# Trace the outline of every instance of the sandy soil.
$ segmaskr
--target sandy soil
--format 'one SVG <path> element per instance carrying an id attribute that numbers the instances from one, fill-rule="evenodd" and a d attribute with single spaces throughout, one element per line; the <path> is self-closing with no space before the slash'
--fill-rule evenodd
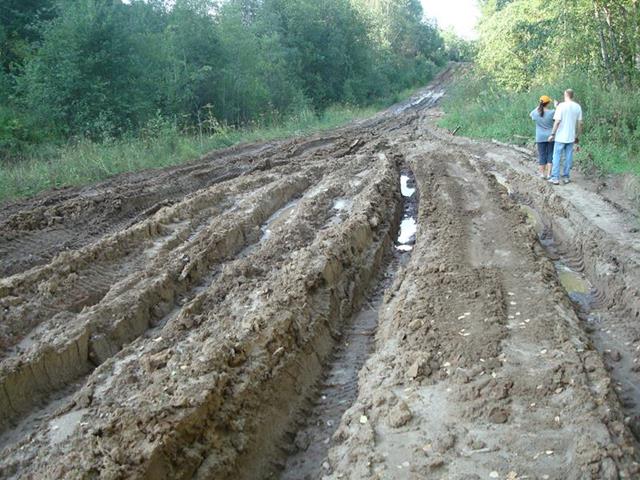
<path id="1" fill-rule="evenodd" d="M 48 192 L 34 199 L 0 206 L 0 478 L 396 479 L 610 479 L 639 477 L 637 437 L 640 432 L 640 266 L 640 239 L 633 210 L 599 183 L 578 177 L 571 186 L 553 187 L 535 177 L 535 160 L 526 150 L 456 137 L 436 127 L 439 101 L 456 70 L 454 66 L 411 99 L 364 121 L 312 137 L 235 147 L 181 167 L 120 176 L 92 187 Z"/>

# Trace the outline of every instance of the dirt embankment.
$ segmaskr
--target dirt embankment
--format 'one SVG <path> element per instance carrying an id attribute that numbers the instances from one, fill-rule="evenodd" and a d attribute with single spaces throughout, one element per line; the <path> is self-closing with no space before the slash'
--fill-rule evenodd
<path id="1" fill-rule="evenodd" d="M 638 475 L 635 433 L 640 432 L 638 297 L 639 238 L 626 226 L 632 214 L 577 184 L 556 191 L 533 176 L 531 158 L 510 148 L 450 136 L 434 126 L 439 101 L 453 68 L 410 100 L 365 121 L 311 138 L 236 147 L 186 166 L 119 177 L 98 186 L 47 193 L 33 200 L 4 206 L 0 212 L 0 272 L 0 478 L 408 478 L 632 478 Z"/>

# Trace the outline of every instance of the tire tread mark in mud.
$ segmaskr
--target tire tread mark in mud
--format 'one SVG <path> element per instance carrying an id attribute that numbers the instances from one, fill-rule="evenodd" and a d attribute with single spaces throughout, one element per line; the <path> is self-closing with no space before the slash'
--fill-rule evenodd
<path id="1" fill-rule="evenodd" d="M 82 195 L 86 193 L 93 196 L 93 197 L 97 202 L 101 202 L 101 195 L 108 195 L 117 198 L 124 198 L 122 194 L 130 191 L 132 186 L 135 186 L 135 189 L 140 191 L 141 203 L 145 204 L 147 208 L 151 206 L 153 201 L 157 202 L 162 200 L 162 198 L 178 198 L 182 195 L 184 195 L 185 189 L 192 189 L 194 185 L 193 181 L 190 180 L 183 182 L 180 177 L 185 172 L 189 170 L 196 175 L 198 170 L 202 171 L 206 171 L 206 167 L 204 170 L 200 170 L 200 167 L 195 168 L 191 165 L 182 167 L 182 174 L 180 173 L 181 169 L 166 169 L 158 173 L 160 173 L 154 181 L 153 177 L 149 182 L 150 177 L 148 173 L 133 174 L 120 177 L 118 181 L 122 181 L 123 177 L 128 182 L 123 182 L 122 188 L 117 187 L 113 187 L 114 183 L 105 182 L 105 184 L 95 187 L 87 188 Z M 359 123 L 354 126 L 337 130 L 339 138 L 343 138 L 347 139 L 356 136 L 360 137 L 361 136 L 367 139 L 365 143 L 370 143 L 370 140 L 375 139 L 385 128 L 396 125 L 398 119 L 391 116 L 386 117 L 381 116 L 373 120 Z M 355 222 L 351 219 L 344 221 L 344 228 L 342 223 L 338 223 L 339 227 L 334 227 L 339 229 L 346 228 L 351 228 L 356 227 L 357 229 L 350 233 L 351 237 L 347 239 L 340 239 L 332 236 L 331 238 L 336 241 L 351 241 L 353 244 L 362 245 L 366 238 L 368 230 L 372 228 L 376 231 L 380 231 L 380 221 L 384 222 L 387 217 L 389 216 L 384 213 L 381 215 L 377 213 L 372 217 L 370 217 L 371 224 L 362 223 L 362 217 L 359 217 Z M 58 332 L 51 332 L 51 338 L 53 338 L 64 331 L 65 335 L 73 342 L 69 345 L 70 353 L 73 349 L 73 357 L 82 356 L 84 352 L 89 350 L 88 346 L 90 342 L 86 335 L 84 337 L 82 331 L 77 329 L 73 330 L 74 327 L 73 322 L 69 322 L 69 325 L 61 326 Z M 211 271 L 207 263 L 210 259 L 203 256 L 204 263 L 199 265 L 193 263 L 194 258 L 189 258 L 189 263 L 192 265 L 180 271 L 180 276 L 184 275 L 185 280 L 191 285 L 196 285 L 197 279 Z M 308 155 L 306 155 L 307 158 L 294 159 L 293 165 L 299 166 L 310 160 L 319 162 L 327 160 L 322 156 L 331 156 L 332 152 L 329 150 L 334 150 L 334 154 L 347 148 L 348 142 L 339 141 L 336 146 L 333 146 L 326 151 L 307 151 Z M 90 229 L 97 233 L 103 226 L 105 232 L 114 231 L 111 229 L 119 229 L 122 222 L 111 222 L 104 220 L 109 217 L 108 210 L 99 205 L 98 218 L 102 213 L 107 212 L 107 215 L 97 219 L 95 228 Z M 162 339 L 154 336 L 154 338 L 144 338 L 135 344 L 136 349 L 143 347 L 153 347 L 154 349 L 148 352 L 162 352 L 162 347 L 166 348 L 169 344 L 167 339 Z M 172 172 L 174 180 L 179 186 L 175 189 L 170 187 L 153 193 L 158 193 L 154 196 L 147 196 L 147 192 L 146 190 L 154 188 L 153 183 L 159 179 L 172 178 L 166 175 Z M 162 335 L 175 335 L 175 341 L 180 343 L 180 338 L 189 338 L 190 331 L 181 331 L 180 335 L 174 328 L 178 325 L 167 324 L 167 328 L 162 328 Z M 134 410 L 127 410 L 133 407 L 137 401 L 135 396 L 127 396 L 127 400 L 123 406 L 123 415 L 118 415 L 118 420 L 122 419 L 123 425 L 127 424 L 126 418 Z M 370 257 L 379 250 L 379 245 L 377 244 L 363 251 L 359 252 L 366 261 L 365 271 L 371 268 Z M 279 165 L 275 168 L 279 168 L 280 163 L 283 167 L 282 169 L 291 171 L 292 165 L 284 159 L 280 160 L 277 159 L 264 164 L 269 168 L 274 168 L 274 165 Z M 287 363 L 288 367 L 287 368 L 289 378 L 293 379 L 297 379 L 297 373 L 300 369 L 300 364 L 296 362 L 291 363 Z M 282 142 L 278 148 L 274 148 L 273 152 L 276 156 L 286 154 L 283 150 L 287 151 L 288 147 L 280 148 L 283 146 L 295 146 L 297 142 Z M 142 207 L 136 206 L 135 207 L 124 212 L 120 218 L 124 218 L 125 221 L 130 221 L 131 218 L 135 216 L 135 212 L 139 212 Z M 43 464 L 35 465 L 22 465 L 26 468 L 28 467 L 30 471 L 37 472 L 45 472 L 48 467 Z M 87 222 L 81 217 L 76 220 L 73 228 L 80 232 L 86 227 Z M 107 438 L 103 438 L 100 442 L 115 440 L 118 446 L 125 447 L 122 443 L 123 438 L 117 438 L 117 431 L 115 430 L 110 431 L 116 436 L 111 439 Z M 146 411 L 144 412 L 135 410 L 135 418 L 131 418 L 131 425 L 132 425 L 141 420 L 140 414 L 148 415 L 153 413 Z M 317 260 L 325 257 L 319 256 L 320 257 L 307 259 L 308 263 L 304 265 L 300 263 L 301 272 L 310 265 L 314 265 Z M 179 423 L 173 424 L 175 428 L 171 427 L 166 433 L 176 434 L 180 435 L 180 431 L 181 427 Z M 310 342 L 310 348 L 315 352 L 314 355 L 323 355 L 323 349 Z M 131 449 L 124 448 L 123 451 L 127 455 L 131 452 L 135 451 L 140 444 L 140 442 L 136 442 L 130 445 Z M 270 355 L 277 355 L 278 349 L 269 352 L 270 354 L 265 357 L 267 360 L 266 365 L 272 365 L 274 360 L 272 359 Z M 127 372 L 123 372 L 123 377 L 117 380 L 126 380 L 125 382 L 121 382 L 118 385 L 118 389 L 123 389 L 127 384 Z M 378 207 L 375 202 L 368 205 L 365 215 L 371 215 L 371 210 L 372 208 L 375 212 Z M 284 279 L 291 273 L 291 266 L 287 266 L 279 278 Z M 221 351 L 220 365 L 226 365 L 229 360 L 224 358 L 229 354 Z M 65 192 L 65 198 L 79 197 L 82 202 L 86 200 L 72 192 Z M 204 400 L 200 394 L 203 390 L 199 389 L 197 394 L 191 396 L 192 399 L 197 401 Z M 231 402 L 234 404 L 230 403 L 224 406 L 230 408 L 241 408 L 243 405 L 236 402 Z M 171 446 L 167 445 L 166 453 L 170 454 L 166 459 L 176 458 L 180 458 L 180 455 L 177 456 L 171 455 Z M 307 279 L 308 284 L 313 286 L 318 279 L 313 275 Z M 282 338 L 278 336 L 278 330 L 270 333 L 276 335 L 274 338 L 276 347 Z M 325 235 L 325 231 L 331 233 L 333 226 L 329 226 L 320 230 L 320 235 Z M 83 455 L 91 456 L 92 454 L 90 450 L 78 449 L 77 451 Z M 159 400 L 165 396 L 165 393 L 161 392 L 157 392 L 157 395 L 152 395 L 151 398 L 156 398 Z M 201 325 L 194 325 L 194 333 L 202 331 L 204 334 L 204 330 Z M 216 329 L 214 336 L 219 335 L 225 336 L 226 332 L 221 329 Z M 176 410 L 168 409 L 167 414 L 172 412 L 177 414 L 181 412 L 185 413 L 187 411 L 180 409 Z M 81 236 L 78 241 L 77 245 L 91 240 Z M 229 434 L 229 425 L 225 425 L 221 433 Z M 328 260 L 329 264 L 333 265 L 335 262 L 335 258 L 329 255 Z M 255 160 L 250 158 L 242 161 L 248 160 L 248 165 L 256 165 Z M 174 355 L 183 355 L 187 352 L 181 350 L 173 352 Z M 43 371 L 43 373 L 47 375 L 47 382 L 50 382 L 49 373 L 49 369 Z M 119 286 L 121 292 L 126 293 L 126 285 Z M 173 293 L 181 295 L 186 293 L 179 289 Z M 388 249 L 392 248 L 393 239 L 389 239 L 391 243 L 387 244 Z M 190 428 L 194 426 L 193 422 L 189 422 L 185 427 Z M 134 347 L 132 344 L 131 347 L 126 347 L 128 352 L 132 352 Z M 176 453 L 185 453 L 183 448 L 181 446 Z M 29 368 L 34 375 L 37 369 L 34 364 L 34 368 Z M 245 240 L 251 236 L 248 232 L 243 235 Z M 135 196 L 125 197 L 135 202 L 136 200 Z M 63 455 L 62 451 L 58 450 L 53 455 Z M 223 348 L 224 341 L 223 344 L 218 344 L 215 348 Z M 211 408 L 203 403 L 201 406 L 206 409 Z M 335 304 L 337 309 L 342 309 L 342 305 Z M 276 316 L 272 318 L 275 320 L 280 321 L 280 317 Z M 237 353 L 236 347 L 234 347 L 229 350 Z M 198 250 L 199 253 L 206 252 L 206 247 L 202 250 Z M 106 323 L 104 325 L 108 327 L 110 323 L 106 322 L 107 318 L 105 317 L 104 319 Z M 3 210 L 3 214 L 10 211 L 10 208 Z M 270 371 L 266 370 L 261 373 L 268 375 Z M 209 357 L 212 363 L 215 363 L 214 358 L 210 356 Z M 226 387 L 221 384 L 219 386 L 223 391 Z M 102 405 L 108 410 L 110 404 Z M 118 348 L 122 347 L 126 344 L 126 340 L 123 344 L 119 345 Z M 207 388 L 216 384 L 216 382 L 212 382 Z M 97 459 L 99 462 L 107 459 L 101 456 L 102 460 Z M 248 177 L 255 174 L 251 174 L 246 173 L 244 174 Z M 336 265 L 336 268 L 344 268 L 344 266 Z M 292 300 L 297 301 L 298 299 L 293 295 Z M 146 382 L 147 378 L 141 378 L 142 382 Z M 203 465 L 204 471 L 208 471 L 208 468 Z M 50 198 L 52 205 L 56 200 Z M 363 151 L 365 147 L 364 145 L 358 152 Z M 70 395 L 74 395 L 74 391 L 69 391 Z M 101 421 L 96 418 L 97 423 L 104 423 Z M 202 452 L 208 455 L 208 449 Z M 68 462 L 61 462 L 57 464 L 68 464 Z M 270 282 L 277 277 L 270 277 Z M 247 430 L 247 435 L 250 435 L 251 430 Z M 325 274 L 331 274 L 331 271 L 326 271 Z M 324 252 L 323 247 L 321 247 L 319 251 Z M 341 295 L 348 292 L 345 291 L 338 294 Z M 320 300 L 321 295 L 316 299 L 313 301 Z M 265 377 L 259 376 L 256 378 L 264 379 Z M 6 464 L 10 464 L 12 460 L 8 460 Z M 137 464 L 138 461 L 131 463 L 131 465 Z M 105 186 L 111 190 L 105 191 Z M 189 239 L 195 241 L 198 236 L 194 238 Z M 87 400 L 80 399 L 79 402 L 83 402 Z M 115 404 L 121 404 L 118 399 Z M 175 465 L 176 469 L 181 467 L 179 465 Z M 353 278 L 351 274 L 348 274 L 349 278 Z M 361 291 L 355 295 L 362 295 Z M 271 345 L 269 345 L 267 349 L 271 350 Z M 143 315 L 152 315 L 148 312 Z M 208 311 L 202 313 L 210 314 L 210 312 Z M 192 251 L 188 251 L 187 254 L 193 253 Z M 277 294 L 284 294 L 284 292 L 282 291 Z M 233 297 L 228 300 L 233 302 Z M 239 413 L 244 414 L 244 411 L 239 411 Z M 112 401 L 116 397 L 110 397 Z M 282 171 L 276 172 L 281 175 Z M 40 467 L 44 468 L 45 470 L 40 470 Z M 210 433 L 214 430 L 207 430 Z M 252 154 L 247 153 L 247 157 Z M 373 194 L 370 190 L 368 194 Z M 377 237 L 377 232 L 373 237 Z M 341 283 L 339 288 L 343 288 Z M 250 344 L 245 345 L 249 348 Z M 351 161 L 351 159 L 347 159 L 346 161 Z M 105 394 L 110 393 L 107 390 Z M 253 392 L 257 394 L 262 392 Z M 384 224 L 382 227 L 387 228 Z M 299 311 L 294 314 L 298 315 Z M 25 205 L 29 205 L 28 201 Z M 352 254 L 356 253 L 352 250 Z M 273 292 L 269 294 L 273 296 Z M 242 319 L 244 323 L 246 319 Z M 379 227 L 374 227 L 375 224 Z M 96 308 L 92 307 L 89 310 Z M 378 237 L 376 241 L 380 240 Z M 119 305 L 113 304 L 117 307 Z M 181 347 L 184 348 L 186 344 Z M 262 438 L 259 436 L 255 438 Z M 225 261 L 228 259 L 226 256 Z M 111 301 L 112 297 L 108 300 Z M 132 278 L 136 278 L 134 275 Z M 286 326 L 284 323 L 282 326 Z M 255 372 L 258 374 L 261 372 Z M 16 460 L 18 457 L 14 457 Z M 159 343 L 154 342 L 159 341 Z"/>
<path id="2" fill-rule="evenodd" d="M 60 258 L 52 264 L 33 270 L 14 280 L 9 279 L 5 286 L 13 291 L 14 296 L 22 294 L 23 300 L 35 304 L 35 310 L 28 304 L 19 312 L 22 318 L 28 318 L 30 322 L 15 328 L 19 331 L 37 327 L 41 321 L 53 316 L 58 312 L 66 310 L 79 313 L 82 308 L 98 304 L 114 284 L 127 275 L 145 266 L 145 256 L 136 254 L 148 252 L 154 255 L 158 253 L 154 244 L 159 248 L 173 249 L 183 239 L 186 231 L 191 230 L 194 234 L 207 224 L 207 216 L 217 212 L 218 207 L 224 208 L 224 194 L 207 188 L 182 204 L 182 207 L 168 207 L 164 212 L 156 213 L 153 217 L 131 227 L 123 233 L 106 238 L 70 257 Z M 41 294 L 42 285 L 49 291 L 48 285 L 55 281 L 56 291 L 42 295 L 36 306 L 35 296 Z M 192 221 L 186 222 L 180 218 L 188 209 L 193 214 Z M 15 344 L 21 338 L 14 335 L 9 338 L 9 345 Z M 16 306 L 13 299 L 7 314 L 11 320 L 11 311 Z M 76 281 L 69 282 L 71 275 L 76 277 Z"/>
<path id="3" fill-rule="evenodd" d="M 331 438 L 337 427 L 344 412 L 353 404 L 358 392 L 358 374 L 373 348 L 379 311 L 384 304 L 385 290 L 392 284 L 397 270 L 401 264 L 406 263 L 415 242 L 415 236 L 403 234 L 400 224 L 410 218 L 417 218 L 418 198 L 412 172 L 403 166 L 399 180 L 402 203 L 400 209 L 402 220 L 398 219 L 395 224 L 396 238 L 391 251 L 385 252 L 386 264 L 359 311 L 355 311 L 335 335 L 336 345 L 329 361 L 324 365 L 322 379 L 314 396 L 309 412 L 305 412 L 300 428 L 294 433 L 286 450 L 293 451 L 286 460 L 280 475 L 281 480 L 295 480 L 301 478 L 321 478 L 324 469 L 323 462 L 330 447 Z"/>
<path id="4" fill-rule="evenodd" d="M 636 440 L 640 440 L 640 390 L 637 386 L 640 382 L 640 369 L 628 360 L 630 354 L 620 355 L 620 350 L 627 350 L 621 343 L 609 334 L 607 323 L 618 317 L 628 316 L 633 313 L 617 297 L 611 297 L 604 288 L 599 287 L 597 278 L 590 277 L 585 260 L 583 243 L 571 240 L 559 241 L 554 235 L 554 230 L 550 221 L 541 213 L 528 195 L 513 191 L 510 196 L 515 203 L 526 209 L 529 219 L 538 230 L 538 239 L 545 253 L 553 262 L 559 283 L 565 291 L 584 329 L 610 369 L 615 385 L 613 389 L 619 399 Z M 594 240 L 587 240 L 592 246 L 596 246 Z M 531 220 L 531 212 L 536 216 L 535 220 Z M 542 228 L 535 223 L 542 222 Z"/>
<path id="5" fill-rule="evenodd" d="M 39 369 L 47 369 L 53 360 L 58 364 L 56 378 L 60 379 L 52 385 L 56 390 L 92 370 L 90 363 L 99 364 L 118 351 L 126 344 L 144 332 L 152 323 L 152 311 L 145 305 L 156 303 L 159 298 L 167 297 L 167 289 L 174 291 L 168 296 L 172 298 L 184 288 L 180 282 L 172 286 L 170 276 L 164 275 L 159 282 L 152 279 L 140 292 L 118 300 L 119 304 L 123 306 L 118 316 L 111 314 L 112 308 L 106 304 L 101 311 L 89 311 L 79 316 L 76 322 L 79 337 L 71 336 L 53 352 L 45 352 L 46 348 L 35 352 L 29 356 L 27 362 L 20 367 L 2 365 L 4 372 L 0 371 L 0 380 L 13 389 L 17 389 L 12 395 L 21 398 L 21 412 L 27 412 L 36 400 L 47 394 L 47 389 L 42 384 L 32 367 L 37 365 Z M 223 255 L 231 254 L 240 250 L 246 237 L 238 228 L 251 229 L 254 216 L 265 217 L 289 197 L 288 191 L 304 188 L 309 180 L 299 175 L 296 183 L 290 179 L 263 191 L 264 200 L 255 206 L 253 210 L 249 210 L 245 218 L 245 225 L 237 228 L 233 213 L 226 214 L 231 228 L 225 231 L 232 235 L 240 234 L 242 237 L 238 243 L 217 243 L 205 242 L 197 258 L 191 259 L 190 263 L 194 266 L 202 262 L 206 265 Z M 178 261 L 171 264 L 178 274 L 182 269 L 182 274 L 175 277 L 182 281 L 193 282 L 195 277 L 183 274 L 190 264 L 184 266 Z M 13 417 L 3 413 L 0 428 L 6 428 Z M 77 352 L 86 350 L 88 357 L 70 355 L 70 348 Z M 87 348 L 79 349 L 77 343 L 79 338 L 88 343 Z M 225 248 L 230 251 L 216 250 L 218 246 Z M 123 307 L 127 301 L 132 302 L 128 308 Z M 213 248 L 216 253 L 212 258 L 210 250 Z M 284 194 L 279 204 L 278 198 Z"/>

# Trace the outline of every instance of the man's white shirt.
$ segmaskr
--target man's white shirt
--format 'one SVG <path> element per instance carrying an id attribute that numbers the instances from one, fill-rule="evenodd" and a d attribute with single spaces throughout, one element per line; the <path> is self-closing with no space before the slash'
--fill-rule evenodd
<path id="1" fill-rule="evenodd" d="M 555 142 L 564 143 L 574 143 L 576 138 L 576 130 L 577 122 L 583 120 L 582 108 L 579 104 L 573 101 L 566 101 L 558 105 L 554 115 L 554 120 L 561 122 L 555 136 Z"/>

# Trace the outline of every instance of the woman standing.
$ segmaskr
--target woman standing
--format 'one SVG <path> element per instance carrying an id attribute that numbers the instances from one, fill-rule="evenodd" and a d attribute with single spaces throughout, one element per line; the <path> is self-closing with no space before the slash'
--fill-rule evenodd
<path id="1" fill-rule="evenodd" d="M 536 125 L 536 142 L 538 151 L 539 169 L 539 176 L 543 179 L 548 179 L 550 176 L 553 157 L 554 146 L 554 142 L 549 142 L 548 140 L 551 134 L 554 122 L 554 110 L 548 108 L 552 100 L 549 96 L 544 95 L 540 97 L 538 107 L 531 112 L 530 116 Z"/>

